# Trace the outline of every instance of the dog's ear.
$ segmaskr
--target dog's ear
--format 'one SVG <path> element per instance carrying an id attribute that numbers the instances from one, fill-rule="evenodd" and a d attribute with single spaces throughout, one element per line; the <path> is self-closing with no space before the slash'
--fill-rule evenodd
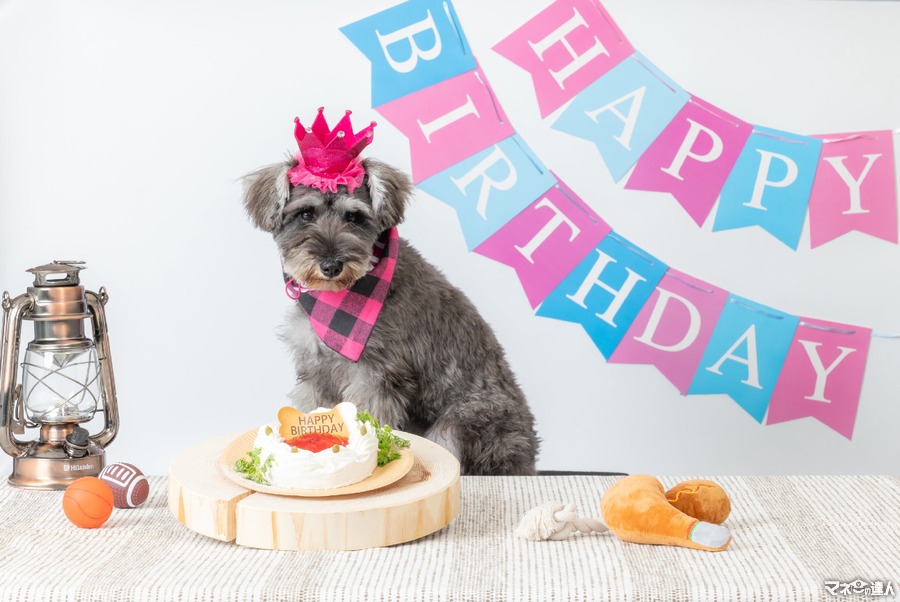
<path id="1" fill-rule="evenodd" d="M 410 178 L 403 172 L 375 159 L 367 158 L 361 161 L 366 173 L 366 183 L 371 200 L 375 217 L 381 230 L 395 226 L 403 221 L 405 209 L 412 196 L 413 188 Z"/>
<path id="2" fill-rule="evenodd" d="M 283 209 L 290 195 L 290 183 L 288 177 L 288 171 L 297 163 L 292 159 L 280 163 L 264 167 L 243 177 L 244 206 L 249 216 L 257 227 L 267 232 L 274 232 L 281 228 L 283 216 Z"/>

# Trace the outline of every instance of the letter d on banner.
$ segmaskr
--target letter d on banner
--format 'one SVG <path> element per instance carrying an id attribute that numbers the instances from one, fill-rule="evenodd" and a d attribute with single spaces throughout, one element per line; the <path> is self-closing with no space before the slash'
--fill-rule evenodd
<path id="1" fill-rule="evenodd" d="M 456 16 L 452 3 L 439 0 L 410 0 L 345 26 L 340 29 L 372 62 L 372 106 L 375 107 L 476 68 L 476 62 Z"/>
<path id="2" fill-rule="evenodd" d="M 728 297 L 728 292 L 670 268 L 662 278 L 653 294 L 642 309 L 610 359 L 610 363 L 628 363 L 653 364 L 682 394 L 686 394 Z"/>

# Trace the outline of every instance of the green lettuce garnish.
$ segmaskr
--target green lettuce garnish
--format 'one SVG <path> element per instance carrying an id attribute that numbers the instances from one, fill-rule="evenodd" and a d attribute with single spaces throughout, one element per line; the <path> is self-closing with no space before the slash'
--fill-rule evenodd
<path id="1" fill-rule="evenodd" d="M 396 435 L 394 433 L 390 426 L 386 425 L 381 426 L 368 410 L 362 410 L 357 413 L 357 420 L 361 422 L 367 422 L 375 429 L 378 443 L 378 453 L 377 464 L 380 468 L 394 460 L 399 459 L 401 455 L 400 450 L 410 447 L 411 442 Z"/>
<path id="2" fill-rule="evenodd" d="M 265 462 L 261 462 L 260 455 L 263 448 L 257 447 L 247 453 L 250 458 L 239 458 L 235 463 L 233 468 L 236 472 L 244 474 L 246 479 L 258 484 L 267 485 L 267 486 L 272 484 L 263 476 L 271 467 L 274 461 L 274 456 L 270 455 Z"/>

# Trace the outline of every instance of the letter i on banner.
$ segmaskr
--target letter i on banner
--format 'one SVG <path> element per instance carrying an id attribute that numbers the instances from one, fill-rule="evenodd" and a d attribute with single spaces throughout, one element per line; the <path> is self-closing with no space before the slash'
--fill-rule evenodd
<path id="1" fill-rule="evenodd" d="M 671 193 L 698 225 L 702 225 L 710 213 L 727 178 L 752 130 L 751 125 L 693 96 L 638 160 L 624 188 Z"/>
<path id="2" fill-rule="evenodd" d="M 686 394 L 729 295 L 726 291 L 673 269 L 669 268 L 609 359 L 610 363 L 653 364 L 682 394 Z"/>
<path id="3" fill-rule="evenodd" d="M 611 232 L 611 228 L 581 199 L 562 182 L 558 181 L 556 185 L 547 191 L 475 249 L 477 253 L 514 268 L 532 307 L 537 307 L 552 290 Z"/>
<path id="4" fill-rule="evenodd" d="M 457 76 L 377 107 L 377 111 L 383 115 L 409 139 L 413 182 L 418 183 L 515 134 L 513 129 L 483 74 L 477 69 Z"/>
<path id="5" fill-rule="evenodd" d="M 556 180 L 548 168 L 541 163 L 518 135 L 506 139 L 423 181 L 417 186 L 422 190 L 455 208 L 469 250 L 472 250 L 518 214 L 535 199 L 554 185 Z"/>
<path id="6" fill-rule="evenodd" d="M 596 145 L 613 179 L 617 181 L 622 179 L 638 159 L 688 101 L 689 94 L 668 78 L 639 52 L 635 52 L 577 95 L 551 126 L 555 129 L 591 141 Z"/>
<path id="7" fill-rule="evenodd" d="M 557 0 L 495 46 L 494 50 L 530 73 L 533 81 L 541 117 L 546 117 L 624 59 L 633 53 L 633 48 L 604 8 L 595 0 Z"/>
<path id="8" fill-rule="evenodd" d="M 824 142 L 809 205 L 811 247 L 815 248 L 853 230 L 897 244 L 898 240 L 897 215 L 897 195 L 893 138 L 893 131 L 870 131 L 816 136 Z"/>
<path id="9" fill-rule="evenodd" d="M 550 294 L 538 308 L 537 315 L 554 318 L 581 324 L 605 358 L 609 358 L 666 271 L 667 266 L 615 233 L 610 233 Z"/>
<path id="10" fill-rule="evenodd" d="M 706 394 L 725 393 L 733 399 L 758 422 L 762 423 L 769 405 L 770 400 L 798 324 L 799 318 L 731 294 L 725 305 L 689 388 L 688 394 Z"/>
<path id="11" fill-rule="evenodd" d="M 794 250 L 798 248 L 822 145 L 820 140 L 777 130 L 755 126 L 722 189 L 712 231 L 717 231 L 758 225 Z"/>
<path id="12" fill-rule="evenodd" d="M 476 68 L 476 63 L 457 18 L 451 2 L 439 0 L 410 0 L 340 28 L 342 32 L 372 62 L 372 107 L 378 106 Z M 323 57 L 308 57 L 312 60 L 324 60 Z"/>
<path id="13" fill-rule="evenodd" d="M 813 417 L 851 440 L 855 423 L 871 336 L 871 329 L 804 318 L 801 319 L 771 400 L 766 423 L 770 425 L 807 417 Z"/>

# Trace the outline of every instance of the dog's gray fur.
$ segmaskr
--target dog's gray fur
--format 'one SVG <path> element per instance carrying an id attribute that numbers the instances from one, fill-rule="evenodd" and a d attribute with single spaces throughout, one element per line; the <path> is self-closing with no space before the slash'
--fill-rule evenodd
<path id="1" fill-rule="evenodd" d="M 405 431 L 423 435 L 449 449 L 460 461 L 463 474 L 500 475 L 534 474 L 539 441 L 534 430 L 534 419 L 495 336 L 468 298 L 451 284 L 407 242 L 401 238 L 399 257 L 388 297 L 360 360 L 356 364 L 325 346 L 315 334 L 305 312 L 295 303 L 281 336 L 292 351 L 297 373 L 297 384 L 290 396 L 293 404 L 303 412 L 349 400 L 361 409 L 369 409 L 379 420 Z M 363 160 L 366 181 L 350 195 L 342 185 L 337 193 L 323 193 L 314 188 L 290 185 L 286 172 L 297 163 L 293 159 L 258 170 L 244 178 L 244 206 L 257 228 L 272 233 L 284 260 L 284 271 L 309 288 L 332 291 L 346 288 L 366 273 L 371 250 L 381 232 L 400 223 L 413 189 L 407 175 L 374 159 Z M 344 264 L 340 273 L 330 278 L 322 273 L 323 262 Z"/>

